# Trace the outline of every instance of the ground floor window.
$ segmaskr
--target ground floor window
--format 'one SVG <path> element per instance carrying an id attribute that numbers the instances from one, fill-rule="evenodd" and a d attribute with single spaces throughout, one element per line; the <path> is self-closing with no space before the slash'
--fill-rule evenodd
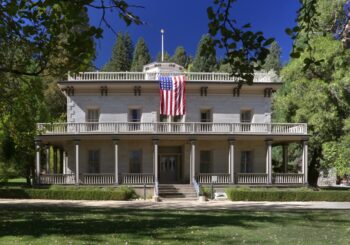
<path id="1" fill-rule="evenodd" d="M 88 172 L 91 173 L 99 173 L 100 171 L 100 151 L 98 150 L 89 150 L 88 153 Z"/>
<path id="2" fill-rule="evenodd" d="M 203 151 L 200 151 L 200 173 L 211 173 L 212 171 L 212 152 L 207 150 Z"/>
<path id="3" fill-rule="evenodd" d="M 253 171 L 252 153 L 251 151 L 241 151 L 241 173 L 252 173 Z"/>
<path id="4" fill-rule="evenodd" d="M 141 173 L 142 171 L 142 150 L 133 150 L 130 152 L 129 161 L 129 169 L 130 173 Z"/>

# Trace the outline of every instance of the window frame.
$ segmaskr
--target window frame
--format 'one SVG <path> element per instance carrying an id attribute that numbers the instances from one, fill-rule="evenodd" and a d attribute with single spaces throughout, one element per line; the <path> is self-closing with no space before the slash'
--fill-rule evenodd
<path id="1" fill-rule="evenodd" d="M 200 150 L 199 154 L 200 172 L 201 173 L 213 173 L 213 151 L 211 150 Z M 209 159 L 207 160 L 205 160 L 201 157 L 203 156 L 202 153 L 209 153 Z M 205 168 L 206 165 L 207 171 L 202 171 L 206 169 Z"/>
<path id="2" fill-rule="evenodd" d="M 142 149 L 134 149 L 129 151 L 129 173 L 142 173 L 143 171 L 143 153 Z M 137 152 L 141 155 L 139 157 L 140 162 L 138 164 L 140 165 L 138 166 L 139 172 L 135 172 L 134 170 L 134 166 L 132 165 L 136 164 L 132 162 L 133 158 L 132 157 L 133 152 Z"/>

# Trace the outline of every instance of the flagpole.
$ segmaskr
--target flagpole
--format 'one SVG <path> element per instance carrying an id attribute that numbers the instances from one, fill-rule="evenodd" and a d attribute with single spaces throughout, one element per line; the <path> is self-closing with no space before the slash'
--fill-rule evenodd
<path id="1" fill-rule="evenodd" d="M 164 62 L 164 29 L 159 30 L 161 31 L 161 61 Z"/>

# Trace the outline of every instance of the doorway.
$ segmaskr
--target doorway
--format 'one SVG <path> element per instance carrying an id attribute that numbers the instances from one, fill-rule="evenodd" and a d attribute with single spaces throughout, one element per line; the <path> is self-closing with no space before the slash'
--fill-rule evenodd
<path id="1" fill-rule="evenodd" d="M 162 184 L 172 184 L 181 183 L 182 179 L 182 152 L 181 154 L 182 149 L 180 146 L 178 147 L 160 147 L 159 152 L 159 171 L 158 169 L 159 175 L 159 183 Z"/>

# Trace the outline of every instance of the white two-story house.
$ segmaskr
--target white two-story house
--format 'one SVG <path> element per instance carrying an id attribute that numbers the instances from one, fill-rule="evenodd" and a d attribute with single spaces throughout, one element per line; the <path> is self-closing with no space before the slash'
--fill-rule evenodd
<path id="1" fill-rule="evenodd" d="M 38 123 L 38 134 L 36 138 L 36 177 L 39 184 L 140 185 L 147 184 L 158 188 L 158 184 L 213 184 L 238 185 L 301 185 L 307 183 L 307 125 L 302 123 L 297 124 L 283 123 L 271 123 L 271 96 L 282 84 L 278 78 L 268 73 L 256 73 L 253 85 L 239 87 L 235 79 L 224 73 L 198 73 L 184 72 L 182 67 L 172 63 L 152 63 L 145 66 L 143 72 L 85 72 L 68 76 L 68 80 L 57 83 L 67 98 L 67 123 Z M 182 116 L 168 116 L 160 115 L 159 82 L 157 78 L 159 74 L 164 75 L 184 74 L 186 79 L 186 113 Z M 286 167 L 284 172 L 275 173 L 272 169 L 272 146 L 283 145 L 283 152 L 288 152 L 288 143 L 300 143 L 303 149 L 298 172 L 288 173 Z M 49 146 L 55 146 L 54 157 L 55 161 L 54 172 L 49 170 Z M 284 165 L 288 165 L 288 159 L 284 156 Z"/>

